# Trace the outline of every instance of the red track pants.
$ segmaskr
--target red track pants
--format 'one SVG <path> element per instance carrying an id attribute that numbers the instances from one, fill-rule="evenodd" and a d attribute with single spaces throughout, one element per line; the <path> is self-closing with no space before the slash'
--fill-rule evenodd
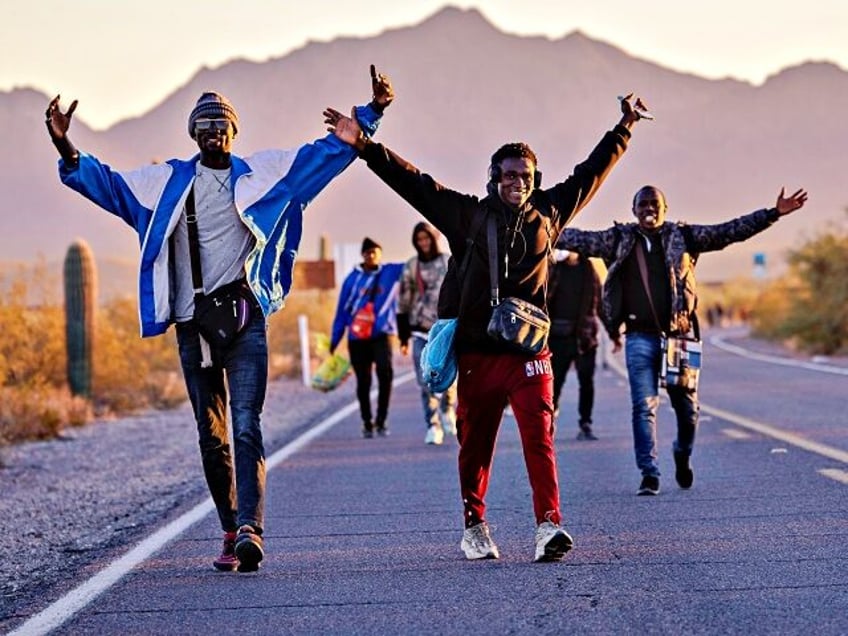
<path id="1" fill-rule="evenodd" d="M 547 520 L 557 524 L 561 522 L 558 481 L 554 442 L 552 373 L 549 350 L 534 356 L 516 353 L 493 354 L 489 353 L 464 353 L 459 356 L 457 430 L 459 445 L 459 471 L 465 526 L 469 527 L 485 520 L 485 497 L 488 487 L 499 426 L 507 403 L 511 404 L 519 429 L 525 462 L 532 492 L 534 512 L 537 524 Z"/>

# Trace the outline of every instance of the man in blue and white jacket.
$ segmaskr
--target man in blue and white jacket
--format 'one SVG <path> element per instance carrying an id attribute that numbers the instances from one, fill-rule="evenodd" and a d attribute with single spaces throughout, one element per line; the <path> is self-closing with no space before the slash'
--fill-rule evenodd
<path id="1" fill-rule="evenodd" d="M 224 548 L 213 564 L 219 570 L 255 571 L 263 557 L 265 459 L 260 419 L 267 383 L 266 317 L 282 307 L 292 283 L 292 271 L 301 236 L 303 210 L 314 197 L 356 158 L 355 150 L 331 134 L 291 150 L 266 150 L 244 158 L 230 153 L 240 123 L 235 108 L 223 95 L 204 92 L 188 118 L 188 131 L 199 147 L 199 154 L 187 160 L 176 159 L 127 172 L 114 170 L 93 156 L 76 150 L 67 135 L 77 100 L 63 114 L 56 96 L 46 110 L 46 126 L 60 155 L 59 174 L 63 183 L 123 220 L 137 232 L 141 249 L 138 294 L 142 338 L 162 334 L 175 322 L 182 369 L 197 424 L 203 469 L 224 533 Z M 200 335 L 194 317 L 195 292 L 207 293 L 241 280 L 248 289 L 253 311 L 243 329 L 229 345 L 211 345 Z M 389 79 L 371 67 L 372 103 L 355 108 L 356 118 L 369 135 L 375 132 L 383 111 L 395 97 Z M 194 289 L 188 243 L 187 201 L 193 193 L 203 289 Z M 231 404 L 234 452 L 230 449 L 225 406 Z"/>

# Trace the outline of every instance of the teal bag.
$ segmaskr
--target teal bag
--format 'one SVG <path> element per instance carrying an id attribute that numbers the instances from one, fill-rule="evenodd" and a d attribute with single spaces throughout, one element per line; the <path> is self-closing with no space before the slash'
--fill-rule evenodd
<path id="1" fill-rule="evenodd" d="M 454 345 L 454 341 L 457 325 L 457 318 L 437 320 L 429 331 L 428 341 L 422 351 L 421 358 L 421 367 L 422 381 L 431 393 L 441 393 L 447 390 L 456 380 L 458 373 L 458 368 Z"/>

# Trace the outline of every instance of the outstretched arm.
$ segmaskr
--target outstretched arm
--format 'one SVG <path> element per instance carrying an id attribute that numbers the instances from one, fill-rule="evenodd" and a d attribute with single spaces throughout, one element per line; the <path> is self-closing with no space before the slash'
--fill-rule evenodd
<path id="1" fill-rule="evenodd" d="M 799 189 L 788 197 L 785 194 L 785 188 L 781 188 L 774 207 L 758 210 L 749 214 L 722 223 L 710 225 L 694 225 L 687 226 L 686 238 L 688 251 L 700 253 L 720 250 L 733 243 L 746 240 L 768 228 L 781 217 L 789 214 L 803 207 L 808 197 L 807 193 L 804 189 Z"/>
<path id="2" fill-rule="evenodd" d="M 64 114 L 59 107 L 60 95 L 56 95 L 49 104 L 46 111 L 46 127 L 53 143 L 65 163 L 70 167 L 77 167 L 79 159 L 79 153 L 70 140 L 67 134 L 73 114 L 78 104 L 78 100 L 73 101 Z"/>

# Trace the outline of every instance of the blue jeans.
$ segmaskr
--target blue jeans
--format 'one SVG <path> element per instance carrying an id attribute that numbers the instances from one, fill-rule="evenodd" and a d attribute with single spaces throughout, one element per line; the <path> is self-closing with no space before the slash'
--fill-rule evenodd
<path id="1" fill-rule="evenodd" d="M 264 526 L 265 472 L 265 458 L 260 418 L 265 399 L 268 373 L 268 353 L 265 318 L 257 307 L 247 327 L 228 347 L 221 349 L 212 348 L 213 366 L 201 369 L 201 355 L 199 334 L 194 322 L 179 323 L 176 328 L 182 370 L 197 426 L 203 470 L 223 531 L 234 531 L 242 525 L 251 525 L 260 535 Z M 230 449 L 226 412 L 228 389 L 233 431 L 234 453 Z"/>
<path id="2" fill-rule="evenodd" d="M 416 377 L 419 387 L 424 416 L 427 427 L 434 426 L 440 426 L 439 409 L 444 413 L 449 413 L 452 409 L 455 413 L 457 401 L 457 389 L 455 383 L 442 394 L 441 398 L 436 394 L 430 392 L 423 380 L 421 369 L 421 357 L 423 349 L 427 342 L 424 338 L 413 335 L 411 339 L 412 343 L 412 356 Z"/>
<path id="3" fill-rule="evenodd" d="M 658 386 L 661 358 L 660 335 L 640 333 L 630 333 L 626 335 L 625 356 L 631 394 L 634 447 L 637 466 L 644 476 L 661 476 L 657 461 L 657 412 L 659 403 Z M 674 453 L 691 456 L 698 422 L 699 410 L 697 393 L 677 387 L 668 387 L 667 392 L 677 420 L 677 436 L 673 444 Z"/>

